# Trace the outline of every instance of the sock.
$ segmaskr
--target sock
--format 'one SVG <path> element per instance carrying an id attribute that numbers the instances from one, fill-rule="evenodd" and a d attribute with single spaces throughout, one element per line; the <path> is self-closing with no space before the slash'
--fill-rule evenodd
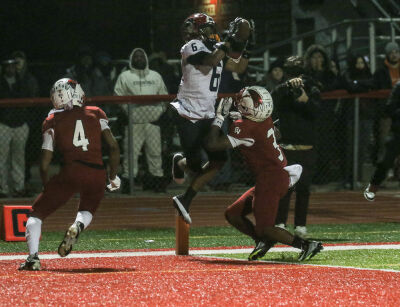
<path id="1" fill-rule="evenodd" d="M 84 225 L 84 229 L 86 229 L 88 227 L 92 220 L 93 216 L 89 211 L 78 211 L 75 222 L 80 222 Z"/>
<path id="2" fill-rule="evenodd" d="M 303 249 L 308 245 L 308 241 L 303 239 L 296 235 L 295 234 L 293 241 L 291 245 L 292 246 L 299 249 Z"/>
<path id="3" fill-rule="evenodd" d="M 43 221 L 38 218 L 34 217 L 29 217 L 26 223 L 26 230 L 25 235 L 29 251 L 29 255 L 34 255 L 32 254 L 38 253 L 40 236 L 41 236 L 41 228 L 42 222 Z"/>

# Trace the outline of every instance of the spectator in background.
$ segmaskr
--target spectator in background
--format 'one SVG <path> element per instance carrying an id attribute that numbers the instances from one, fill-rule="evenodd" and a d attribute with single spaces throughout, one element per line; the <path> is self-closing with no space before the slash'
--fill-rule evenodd
<path id="1" fill-rule="evenodd" d="M 377 166 L 371 179 L 370 182 L 364 191 L 364 197 L 369 201 L 374 201 L 377 192 L 380 186 L 386 177 L 390 168 L 392 168 L 396 158 L 400 153 L 400 81 L 394 86 L 387 103 L 385 106 L 385 110 L 384 117 L 389 119 L 391 126 L 390 135 L 386 138 L 385 147 L 383 154 L 378 161 Z"/>
<path id="2" fill-rule="evenodd" d="M 94 64 L 93 68 L 91 72 L 91 90 L 92 96 L 109 96 L 113 95 L 114 87 L 116 80 L 117 76 L 117 72 L 115 67 L 112 62 L 111 56 L 107 52 L 103 51 L 100 51 L 95 54 L 94 60 Z"/>
<path id="3" fill-rule="evenodd" d="M 166 109 L 165 103 L 156 103 L 154 104 L 132 104 L 132 110 L 131 114 L 133 121 L 132 127 L 127 127 L 125 131 L 124 144 L 124 154 L 122 179 L 126 187 L 129 187 L 128 142 L 128 128 L 132 129 L 132 147 L 134 177 L 138 177 L 139 165 L 138 160 L 141 151 L 144 145 L 149 174 L 143 185 L 144 189 L 151 188 L 156 192 L 165 192 L 165 181 L 163 175 L 161 150 L 162 152 L 160 127 L 154 123 L 159 119 Z M 161 95 L 168 94 L 165 84 L 160 74 L 153 70 L 149 69 L 147 55 L 142 48 L 134 48 L 130 55 L 129 62 L 129 70 L 124 71 L 118 76 L 114 90 L 114 94 L 119 96 L 140 95 Z M 123 105 L 123 109 L 128 113 L 128 105 Z M 124 192 L 128 192 L 125 187 Z"/>
<path id="4" fill-rule="evenodd" d="M 161 75 L 169 93 L 172 94 L 177 94 L 178 90 L 180 79 L 179 73 L 175 70 L 174 66 L 170 65 L 167 61 L 167 57 L 165 52 L 161 51 L 153 53 L 149 57 L 149 68 L 157 72 Z"/>
<path id="5" fill-rule="evenodd" d="M 112 96 L 114 92 L 114 88 L 117 76 L 117 70 L 110 55 L 105 51 L 98 51 L 94 57 L 94 65 L 91 74 L 91 78 L 90 82 L 91 86 L 91 94 L 94 96 Z M 109 126 L 119 145 L 122 149 L 122 142 L 124 135 L 125 128 L 127 124 L 127 117 L 122 109 L 112 104 L 101 104 L 100 107 L 108 114 L 109 120 Z M 105 150 L 103 155 L 107 155 Z M 108 163 L 108 158 L 104 160 Z"/>
<path id="6" fill-rule="evenodd" d="M 268 91 L 271 92 L 275 89 L 277 85 L 281 84 L 284 80 L 283 60 L 280 57 L 273 62 L 271 64 L 265 79 L 262 83 L 261 85 L 265 86 Z"/>
<path id="7" fill-rule="evenodd" d="M 375 116 L 377 108 L 374 99 L 361 98 L 359 104 L 359 116 L 360 120 L 359 133 L 359 160 L 358 158 L 360 172 L 357 177 L 361 174 L 363 164 L 370 161 L 372 157 L 372 141 L 374 137 L 373 130 Z M 343 75 L 344 86 L 349 93 L 361 93 L 374 89 L 374 83 L 371 72 L 365 57 L 358 54 L 353 55 L 349 54 L 347 61 L 347 69 Z M 343 102 L 342 118 L 346 124 L 345 136 L 345 155 L 344 162 L 345 188 L 353 188 L 352 184 L 353 170 L 353 151 L 354 119 L 354 105 L 350 102 Z"/>
<path id="8" fill-rule="evenodd" d="M 326 184 L 333 181 L 339 181 L 342 177 L 340 166 L 340 150 L 336 147 L 337 141 L 337 137 L 341 135 L 340 130 L 340 114 L 338 113 L 337 100 L 325 100 L 321 102 L 320 111 L 320 115 L 317 121 L 317 129 L 318 133 L 316 146 L 317 154 L 317 168 L 322 171 L 315 173 L 314 182 L 318 184 Z M 323 46 L 319 45 L 311 45 L 306 51 L 304 56 L 305 70 L 305 74 L 310 77 L 316 82 L 318 87 L 321 92 L 331 91 L 337 89 L 340 83 L 340 78 L 338 78 L 332 70 L 331 61 Z"/>
<path id="9" fill-rule="evenodd" d="M 29 127 L 29 132 L 25 150 L 25 176 L 26 194 L 28 195 L 32 189 L 29 184 L 31 177 L 31 166 L 38 160 L 40 152 L 39 145 L 41 140 L 40 129 L 42 121 L 41 120 L 47 113 L 47 108 L 35 106 L 31 106 L 26 110 L 30 115 L 27 119 L 27 123 Z M 40 92 L 37 78 L 29 71 L 26 54 L 22 51 L 15 51 L 12 53 L 12 57 L 16 62 L 16 70 L 21 82 L 21 97 L 38 97 Z"/>
<path id="10" fill-rule="evenodd" d="M 322 92 L 334 90 L 339 88 L 340 86 L 339 80 L 332 69 L 331 59 L 329 57 L 324 47 L 320 45 L 311 45 L 306 51 L 304 56 L 305 66 L 305 71 L 307 75 L 311 77 L 318 82 L 319 87 Z"/>
<path id="11" fill-rule="evenodd" d="M 286 229 L 291 196 L 295 189 L 296 194 L 294 224 L 294 230 L 296 235 L 303 238 L 307 237 L 306 221 L 308 210 L 311 184 L 314 172 L 316 159 L 316 153 L 314 148 L 316 139 L 316 123 L 320 101 L 320 93 L 318 88 L 314 83 L 312 79 L 304 75 L 304 63 L 303 58 L 296 56 L 290 56 L 283 65 L 285 74 L 290 80 L 277 86 L 272 93 L 276 114 L 279 118 L 279 127 L 281 135 L 280 145 L 287 159 L 289 165 L 294 164 L 299 164 L 303 167 L 303 171 L 297 184 L 294 189 L 289 189 L 284 197 L 280 200 L 279 207 L 276 219 L 276 226 Z"/>
<path id="12" fill-rule="evenodd" d="M 375 72 L 373 76 L 375 85 L 377 89 L 391 89 L 400 79 L 400 52 L 399 45 L 395 42 L 389 42 L 385 47 L 385 59 L 382 66 L 378 68 Z"/>
<path id="13" fill-rule="evenodd" d="M 400 80 L 400 52 L 399 45 L 395 42 L 388 42 L 385 47 L 385 59 L 381 66 L 376 70 L 373 76 L 375 87 L 378 89 L 392 89 L 395 84 Z M 377 112 L 378 120 L 377 118 L 376 129 L 375 134 L 378 141 L 377 147 L 376 160 L 381 159 L 380 155 L 384 154 L 384 150 L 386 141 L 386 138 L 390 131 L 390 119 L 385 116 L 385 100 L 378 100 L 379 108 Z"/>
<path id="14" fill-rule="evenodd" d="M 3 108 L 0 108 L 0 198 L 4 198 L 8 196 L 9 191 L 8 180 L 8 174 L 12 176 L 13 186 L 12 197 L 20 197 L 26 195 L 25 186 L 25 148 L 29 132 L 29 127 L 27 123 L 29 113 L 26 108 L 11 107 Z M 17 73 L 17 62 L 13 57 L 2 62 L 2 74 L 0 80 L 0 98 L 19 98 L 23 97 L 22 84 L 20 77 Z M 11 170 L 8 165 L 8 161 L 10 161 Z"/>
<path id="15" fill-rule="evenodd" d="M 174 118 L 174 114 L 171 109 L 167 109 L 155 123 L 160 126 L 161 131 L 162 149 L 162 159 L 164 174 L 166 178 L 166 181 L 171 181 L 172 177 L 171 172 L 171 165 L 170 161 L 174 152 L 176 151 L 176 146 L 173 141 L 174 137 L 177 133 L 175 125 L 173 124 Z M 177 68 L 167 62 L 166 52 L 160 51 L 152 53 L 149 57 L 149 68 L 159 73 L 163 79 L 169 94 L 177 94 L 180 80 L 180 76 Z"/>
<path id="16" fill-rule="evenodd" d="M 72 67 L 67 68 L 65 77 L 75 80 L 80 84 L 83 89 L 85 93 L 86 97 L 92 97 L 92 81 L 91 76 L 92 78 L 93 62 L 93 57 L 91 48 L 87 46 L 81 46 L 78 52 L 76 58 L 75 63 Z"/>

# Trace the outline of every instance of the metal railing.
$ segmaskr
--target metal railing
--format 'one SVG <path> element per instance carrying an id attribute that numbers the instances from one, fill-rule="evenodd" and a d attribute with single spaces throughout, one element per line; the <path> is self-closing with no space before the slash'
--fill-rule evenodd
<path id="1" fill-rule="evenodd" d="M 268 72 L 270 64 L 271 50 L 290 44 L 294 47 L 295 52 L 294 53 L 301 56 L 304 52 L 304 40 L 307 38 L 314 37 L 318 34 L 327 32 L 330 33 L 331 41 L 329 45 L 333 47 L 340 42 L 344 42 L 347 51 L 351 48 L 354 40 L 368 40 L 369 54 L 371 60 L 370 65 L 371 71 L 374 72 L 376 68 L 376 58 L 377 54 L 376 47 L 377 40 L 386 41 L 393 41 L 400 38 L 399 31 L 399 27 L 397 23 L 400 23 L 400 18 L 368 18 L 366 19 L 357 19 L 345 20 L 331 25 L 325 28 L 307 32 L 302 34 L 296 35 L 290 38 L 261 47 L 252 52 L 256 55 L 262 55 L 263 69 Z M 368 32 L 366 37 L 353 37 L 354 26 L 362 24 L 368 24 Z M 388 31 L 389 35 L 376 35 L 376 24 L 386 24 L 390 27 Z M 340 40 L 341 32 L 344 28 L 344 39 Z M 261 59 L 256 57 L 252 61 L 258 61 Z"/>

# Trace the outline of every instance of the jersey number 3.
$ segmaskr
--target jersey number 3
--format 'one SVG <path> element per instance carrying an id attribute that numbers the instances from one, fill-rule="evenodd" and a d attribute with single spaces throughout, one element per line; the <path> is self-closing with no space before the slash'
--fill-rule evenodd
<path id="1" fill-rule="evenodd" d="M 273 138 L 273 144 L 274 148 L 278 150 L 279 152 L 278 160 L 283 161 L 283 155 L 281 150 L 279 146 L 276 141 L 276 138 L 274 132 L 274 128 L 270 128 L 267 133 L 267 137 L 268 139 L 271 135 Z"/>
<path id="2" fill-rule="evenodd" d="M 74 134 L 73 139 L 73 145 L 76 147 L 82 147 L 82 151 L 88 151 L 87 145 L 89 144 L 89 140 L 85 137 L 85 133 L 82 122 L 81 120 L 77 120 L 75 126 Z"/>

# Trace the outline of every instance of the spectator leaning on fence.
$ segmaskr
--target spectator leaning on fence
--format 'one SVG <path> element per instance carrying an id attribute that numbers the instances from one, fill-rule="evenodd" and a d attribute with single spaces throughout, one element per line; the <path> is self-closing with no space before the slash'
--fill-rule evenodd
<path id="1" fill-rule="evenodd" d="M 8 174 L 10 174 L 13 182 L 13 186 L 12 197 L 25 196 L 25 148 L 29 132 L 29 128 L 27 123 L 28 113 L 25 108 L 11 107 L 6 107 L 0 108 L 0 198 L 7 197 L 9 192 L 8 179 Z M 0 80 L 0 98 L 18 98 L 23 97 L 22 86 L 21 80 L 16 70 L 17 61 L 11 58 L 2 62 L 2 72 Z M 8 160 L 11 165 L 11 170 L 8 165 Z"/>
<path id="2" fill-rule="evenodd" d="M 151 177 L 147 180 L 153 185 L 154 192 L 161 192 L 165 190 L 161 155 L 162 149 L 160 127 L 154 124 L 164 112 L 167 109 L 164 103 L 157 102 L 153 104 L 133 104 L 131 110 L 131 114 L 127 115 L 132 117 L 133 123 L 131 128 L 133 148 L 129 150 L 128 145 L 128 133 L 126 128 L 124 140 L 124 154 L 122 179 L 125 186 L 128 186 L 129 173 L 128 156 L 129 152 L 132 152 L 133 158 L 133 175 L 137 178 L 139 167 L 138 161 L 140 152 L 144 145 L 148 169 Z M 148 56 L 142 48 L 134 48 L 130 55 L 129 62 L 129 70 L 124 71 L 118 76 L 114 90 L 114 94 L 120 96 L 143 95 L 163 95 L 168 94 L 167 89 L 160 74 L 148 68 Z M 128 113 L 128 105 L 123 105 L 124 110 Z"/>

